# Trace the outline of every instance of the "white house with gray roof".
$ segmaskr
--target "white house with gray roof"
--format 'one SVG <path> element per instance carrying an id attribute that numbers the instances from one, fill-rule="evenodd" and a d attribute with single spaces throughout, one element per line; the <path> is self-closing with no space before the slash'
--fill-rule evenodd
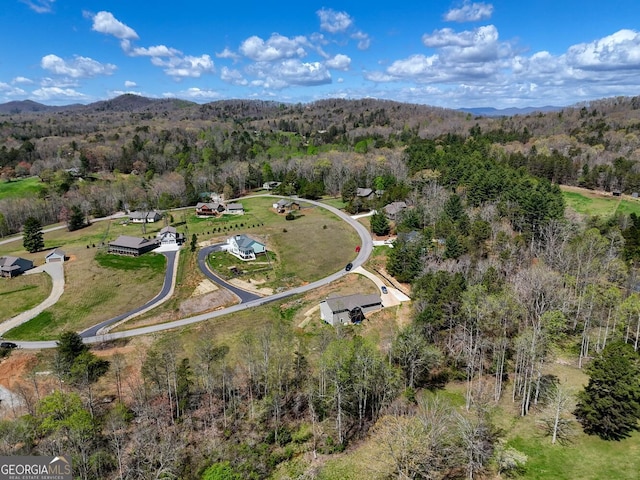
<path id="1" fill-rule="evenodd" d="M 162 213 L 155 210 L 149 211 L 133 211 L 129 212 L 129 218 L 132 223 L 154 223 L 160 221 L 162 218 Z"/>
<path id="2" fill-rule="evenodd" d="M 357 323 L 361 323 L 365 318 L 365 314 L 374 311 L 381 309 L 383 307 L 381 297 L 375 294 L 369 294 L 367 295 L 359 294 L 354 295 L 330 297 L 320 303 L 320 309 L 321 319 L 333 326 Z"/>
<path id="3" fill-rule="evenodd" d="M 230 237 L 227 241 L 227 251 L 238 258 L 244 261 L 255 260 L 257 255 L 262 254 L 266 252 L 266 246 L 260 242 L 243 234 L 241 235 L 237 235 Z"/>

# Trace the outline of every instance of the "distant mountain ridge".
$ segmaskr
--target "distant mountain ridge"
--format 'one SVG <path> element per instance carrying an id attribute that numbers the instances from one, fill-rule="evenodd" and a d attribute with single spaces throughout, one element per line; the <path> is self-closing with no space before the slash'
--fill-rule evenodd
<path id="1" fill-rule="evenodd" d="M 80 104 L 73 104 L 61 106 L 51 106 L 39 103 L 31 100 L 15 101 L 0 104 L 0 114 L 39 113 L 61 112 L 65 111 L 86 112 L 129 112 L 152 111 L 160 109 L 171 110 L 200 105 L 194 102 L 174 98 L 168 99 L 155 99 L 133 94 L 124 94 L 112 99 L 95 102 L 86 105 Z M 478 116 L 503 116 L 524 115 L 534 112 L 548 112 L 561 110 L 566 107 L 548 106 L 534 107 L 497 109 L 492 107 L 485 107 L 450 109 L 443 109 L 468 113 Z M 242 102 L 243 100 L 229 100 L 229 102 Z M 255 100 L 244 100 L 248 102 L 255 102 Z"/>
<path id="2" fill-rule="evenodd" d="M 157 107 L 167 109 L 180 108 L 197 105 L 196 103 L 178 99 L 154 99 L 132 94 L 124 94 L 109 100 L 99 101 L 85 105 L 81 104 L 73 104 L 62 106 L 49 106 L 30 100 L 8 102 L 0 105 L 0 114 L 39 113 L 45 113 L 69 111 L 96 112 L 135 112 L 139 111 L 152 110 Z"/>
<path id="3" fill-rule="evenodd" d="M 549 106 L 543 106 L 541 107 L 529 107 L 517 108 L 515 107 L 502 109 L 498 109 L 491 107 L 461 108 L 457 110 L 479 116 L 502 116 L 525 115 L 536 112 L 546 113 L 550 112 L 559 111 L 567 107 Z"/>

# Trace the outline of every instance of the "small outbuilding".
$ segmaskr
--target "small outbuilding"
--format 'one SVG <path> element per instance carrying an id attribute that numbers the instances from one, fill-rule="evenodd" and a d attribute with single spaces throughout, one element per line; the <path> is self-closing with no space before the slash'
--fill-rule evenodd
<path id="1" fill-rule="evenodd" d="M 53 263 L 64 262 L 66 258 L 65 256 L 65 252 L 60 249 L 54 249 L 45 256 L 45 262 L 48 263 Z"/>
<path id="2" fill-rule="evenodd" d="M 321 319 L 333 326 L 349 324 L 360 323 L 365 319 L 365 314 L 374 311 L 381 309 L 383 307 L 381 297 L 375 294 L 369 294 L 367 295 L 359 294 L 339 297 L 330 297 L 320 303 L 320 307 Z"/>

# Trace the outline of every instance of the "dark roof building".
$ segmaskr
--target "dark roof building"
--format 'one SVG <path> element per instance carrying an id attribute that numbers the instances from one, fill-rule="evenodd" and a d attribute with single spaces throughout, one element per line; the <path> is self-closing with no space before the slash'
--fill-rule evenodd
<path id="1" fill-rule="evenodd" d="M 108 253 L 112 253 L 121 255 L 138 256 L 150 251 L 158 247 L 160 243 L 157 239 L 150 240 L 150 239 L 122 235 L 108 245 Z"/>
<path id="2" fill-rule="evenodd" d="M 33 268 L 33 261 L 19 257 L 11 256 L 4 256 L 0 258 L 0 276 L 5 277 L 13 277 L 18 275 L 32 268 Z"/>

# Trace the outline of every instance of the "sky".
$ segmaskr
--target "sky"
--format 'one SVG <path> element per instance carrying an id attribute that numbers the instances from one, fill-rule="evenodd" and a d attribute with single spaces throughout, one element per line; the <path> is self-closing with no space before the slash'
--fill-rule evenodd
<path id="1" fill-rule="evenodd" d="M 308 0 L 257 1 L 173 0 L 2 0 L 0 15 L 0 103 L 27 99 L 49 105 L 85 104 L 131 93 L 153 98 L 177 98 L 203 103 L 226 99 L 255 99 L 304 104 L 326 98 L 375 98 L 450 108 L 566 106 L 601 98 L 640 95 L 640 2 L 636 0 L 548 0 L 476 2 L 468 1 L 409 0 L 382 2 L 349 1 L 316 3 Z"/>

